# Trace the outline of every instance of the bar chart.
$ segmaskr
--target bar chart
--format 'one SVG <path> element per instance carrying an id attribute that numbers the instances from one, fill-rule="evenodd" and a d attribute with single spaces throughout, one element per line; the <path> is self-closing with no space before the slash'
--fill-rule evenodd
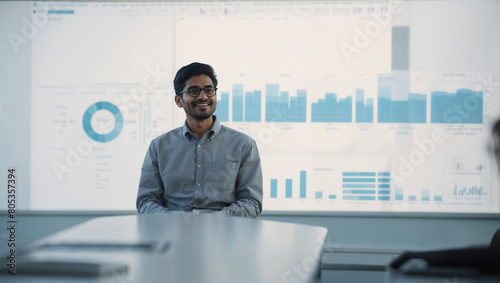
<path id="1" fill-rule="evenodd" d="M 483 92 L 461 87 L 466 84 L 458 80 L 449 81 L 450 76 L 462 77 L 471 80 L 478 75 L 470 74 L 439 74 L 423 72 L 412 72 L 396 70 L 389 74 L 375 74 L 376 82 L 373 90 L 368 91 L 364 88 L 365 84 L 348 81 L 341 84 L 329 83 L 322 83 L 323 87 L 321 91 L 316 90 L 313 83 L 307 88 L 296 88 L 284 87 L 279 83 L 257 83 L 258 87 L 249 88 L 242 84 L 233 84 L 230 91 L 224 90 L 218 94 L 218 104 L 215 113 L 222 122 L 247 123 L 354 123 L 405 124 L 482 124 L 484 115 L 483 102 Z M 347 84 L 353 86 L 347 89 L 342 88 L 342 84 Z M 421 80 L 416 83 L 412 81 L 416 76 Z M 412 89 L 419 88 L 420 92 Z M 432 90 L 441 88 L 446 90 Z"/>
<path id="2" fill-rule="evenodd" d="M 348 96 L 345 98 L 339 98 L 337 94 L 333 93 L 326 93 L 324 99 L 320 99 L 316 102 L 312 103 L 311 114 L 311 122 L 346 123 L 352 122 L 352 96 Z"/>
<path id="3" fill-rule="evenodd" d="M 483 91 L 473 91 L 469 89 L 459 89 L 454 93 L 439 91 L 435 91 L 431 93 L 431 123 L 452 123 L 475 124 L 483 124 Z"/>
<path id="4" fill-rule="evenodd" d="M 343 200 L 360 200 L 373 201 L 377 200 L 382 201 L 390 201 L 390 172 L 343 172 L 342 176 Z"/>
<path id="5" fill-rule="evenodd" d="M 246 91 L 244 89 L 244 85 L 240 84 L 234 84 L 232 88 L 232 95 L 226 91 L 220 92 L 220 97 L 217 103 L 218 104 L 214 114 L 223 122 L 230 122 L 230 95 L 232 99 L 232 116 L 231 122 L 261 122 L 261 102 L 262 98 L 260 90 Z"/>
<path id="6" fill-rule="evenodd" d="M 389 75 L 379 75 L 378 82 L 378 123 L 426 123 L 427 105 L 427 96 L 424 94 L 414 93 L 410 93 L 410 81 L 408 73 L 399 71 Z"/>
<path id="7" fill-rule="evenodd" d="M 444 169 L 442 173 L 438 170 L 437 175 L 444 174 L 444 181 L 437 185 L 429 175 L 429 180 L 422 180 L 419 175 L 414 175 L 419 182 L 398 182 L 398 169 L 388 167 L 387 158 L 361 156 L 353 157 L 329 155 L 323 154 L 313 158 L 274 156 L 270 159 L 266 159 L 264 167 L 279 166 L 280 171 L 264 175 L 264 194 L 266 209 L 273 210 L 286 210 L 288 206 L 293 206 L 300 210 L 327 211 L 372 211 L 376 210 L 399 211 L 443 211 L 468 208 L 472 211 L 477 207 L 483 205 L 487 199 L 485 190 L 481 184 L 483 172 L 478 169 L 486 166 L 478 163 L 477 157 L 463 158 L 464 164 L 471 164 L 470 170 L 457 171 L 450 167 Z M 357 167 L 365 168 L 365 170 L 352 170 Z M 472 180 L 476 180 L 476 184 L 471 184 Z M 375 170 L 366 170 L 370 168 Z"/>
<path id="8" fill-rule="evenodd" d="M 294 188 L 293 179 L 285 179 L 285 197 L 288 198 L 298 197 L 299 198 L 304 199 L 306 198 L 307 190 L 307 171 L 300 171 L 299 192 L 298 196 L 296 192 L 296 190 L 294 194 Z M 278 179 L 271 179 L 270 182 L 270 198 L 277 198 L 278 196 Z"/>
<path id="9" fill-rule="evenodd" d="M 214 114 L 217 115 L 222 122 L 261 122 L 263 109 L 262 94 L 262 90 L 245 90 L 244 84 L 234 84 L 231 93 L 226 91 L 221 92 L 218 102 L 217 109 Z M 307 91 L 300 89 L 296 91 L 296 95 L 290 95 L 289 91 L 280 91 L 280 84 L 265 84 L 265 122 L 306 122 L 307 118 Z M 232 114 L 230 120 L 230 111 Z M 230 102 L 231 97 L 232 103 Z"/>
<path id="10" fill-rule="evenodd" d="M 460 196 L 469 197 L 467 196 L 479 197 L 483 196 L 483 188 L 478 186 L 476 186 L 466 187 L 466 186 L 459 188 L 457 184 L 456 183 L 453 192 L 453 196 Z"/>
<path id="11" fill-rule="evenodd" d="M 280 91 L 280 84 L 266 84 L 266 109 L 265 122 L 306 122 L 307 96 L 307 90 L 297 90 L 296 95 L 292 97 L 288 91 Z"/>
<path id="12" fill-rule="evenodd" d="M 364 90 L 362 89 L 356 89 L 356 116 L 355 122 L 360 123 L 373 123 L 373 106 L 374 106 L 372 98 L 368 98 L 365 100 L 364 94 Z"/>
<path id="13" fill-rule="evenodd" d="M 404 189 L 399 188 L 395 188 L 395 200 L 398 201 L 402 201 L 417 202 L 424 203 L 433 201 L 434 202 L 442 202 L 443 200 L 443 196 L 438 194 L 431 196 L 431 190 L 429 189 L 420 189 L 419 191 L 419 195 L 413 193 L 409 194 L 407 198 L 405 200 L 405 194 Z"/>

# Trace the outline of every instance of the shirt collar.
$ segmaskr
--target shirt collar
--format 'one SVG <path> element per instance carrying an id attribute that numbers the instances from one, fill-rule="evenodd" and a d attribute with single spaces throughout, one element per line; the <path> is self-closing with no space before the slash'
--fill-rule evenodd
<path id="1" fill-rule="evenodd" d="M 222 126 L 219 120 L 216 115 L 212 115 L 213 119 L 213 124 L 212 128 L 208 131 L 208 138 L 210 138 L 212 140 L 216 137 L 222 128 Z M 183 135 L 187 137 L 189 140 L 191 137 L 192 136 L 196 136 L 195 134 L 190 131 L 187 125 L 187 120 L 186 120 L 183 126 Z"/>

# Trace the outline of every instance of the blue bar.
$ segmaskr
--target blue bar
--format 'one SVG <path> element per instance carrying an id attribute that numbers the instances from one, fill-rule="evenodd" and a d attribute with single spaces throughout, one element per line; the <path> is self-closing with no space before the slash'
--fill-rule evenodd
<path id="1" fill-rule="evenodd" d="M 74 14 L 74 10 L 48 10 L 48 14 Z"/>
<path id="2" fill-rule="evenodd" d="M 378 172 L 378 176 L 390 177 L 390 172 Z"/>
<path id="3" fill-rule="evenodd" d="M 362 89 L 356 89 L 356 113 L 355 115 L 357 124 L 358 123 L 373 123 L 373 99 L 367 99 L 366 103 L 365 105 L 364 96 L 364 90 Z"/>
<path id="4" fill-rule="evenodd" d="M 307 114 L 307 91 L 305 90 L 297 90 L 297 108 L 295 112 L 296 114 L 296 118 L 295 122 L 306 122 Z"/>
<path id="5" fill-rule="evenodd" d="M 479 124 L 483 124 L 483 92 L 477 91 L 473 91 L 469 89 L 460 89 L 453 93 L 449 93 L 441 91 L 435 91 L 431 92 L 431 123 L 450 123 Z M 459 110 L 454 110 L 453 105 L 470 105 L 467 110 L 463 109 Z"/>
<path id="6" fill-rule="evenodd" d="M 288 114 L 289 106 L 289 92 L 287 91 L 280 91 L 279 102 L 279 109 L 281 117 L 285 118 L 280 120 L 280 121 L 284 121 L 288 122 L 289 120 L 289 112 Z"/>
<path id="7" fill-rule="evenodd" d="M 343 172 L 343 176 L 374 176 L 372 177 L 376 176 L 375 172 Z"/>
<path id="8" fill-rule="evenodd" d="M 245 92 L 245 103 L 244 101 L 245 109 L 245 122 L 260 122 L 261 120 L 261 92 L 259 91 L 255 91 L 251 92 Z"/>
<path id="9" fill-rule="evenodd" d="M 379 75 L 378 82 L 378 123 L 426 123 L 427 103 L 427 96 L 423 94 L 412 93 L 408 93 L 408 90 L 404 90 L 404 86 L 409 87 L 409 78 L 401 79 L 385 75 Z M 394 96 L 399 97 L 404 95 L 407 95 L 406 99 L 394 99 Z M 393 88 L 399 92 L 404 92 L 393 95 Z"/>
<path id="10" fill-rule="evenodd" d="M 265 121 L 268 122 L 277 122 L 282 120 L 281 117 L 279 109 L 280 96 L 279 95 L 279 85 L 277 84 L 266 84 L 266 113 L 265 117 L 266 117 Z"/>
<path id="11" fill-rule="evenodd" d="M 374 196 L 343 196 L 343 200 L 376 200 L 376 197 Z"/>
<path id="12" fill-rule="evenodd" d="M 343 194 L 375 194 L 376 191 L 374 190 L 343 190 Z"/>
<path id="13" fill-rule="evenodd" d="M 292 122 L 296 122 L 297 120 L 297 97 L 291 97 L 288 99 L 290 99 L 287 110 L 287 116 L 286 114 L 287 120 L 287 121 Z"/>
<path id="14" fill-rule="evenodd" d="M 343 184 L 342 188 L 374 188 L 376 187 L 375 184 Z"/>
<path id="15" fill-rule="evenodd" d="M 289 91 L 279 91 L 279 84 L 266 84 L 266 115 L 265 122 L 306 122 L 307 100 L 307 94 L 306 90 L 297 90 L 297 96 L 290 96 Z"/>
<path id="16" fill-rule="evenodd" d="M 400 189 L 396 188 L 395 191 L 396 195 L 395 200 L 399 200 L 402 201 L 404 196 L 403 189 Z"/>
<path id="17" fill-rule="evenodd" d="M 417 197 L 415 196 L 409 196 L 409 201 L 416 201 L 417 199 Z"/>
<path id="18" fill-rule="evenodd" d="M 325 93 L 325 99 L 319 99 L 317 103 L 312 103 L 311 112 L 311 122 L 345 122 L 349 123 L 352 122 L 352 96 L 348 96 L 344 99 L 338 99 L 336 94 L 332 93 Z"/>
<path id="19" fill-rule="evenodd" d="M 378 200 L 385 201 L 389 201 L 390 200 L 390 196 L 378 196 Z"/>
<path id="20" fill-rule="evenodd" d="M 390 184 L 378 184 L 378 188 L 385 189 L 390 189 Z"/>
<path id="21" fill-rule="evenodd" d="M 378 194 L 385 194 L 383 195 L 387 194 L 390 194 L 390 190 L 378 190 Z"/>
<path id="22" fill-rule="evenodd" d="M 482 196 L 482 187 L 480 187 L 474 186 L 467 189 L 466 187 L 461 188 L 463 189 L 458 189 L 456 184 L 455 183 L 455 188 L 453 191 L 453 195 L 463 196 L 465 195 L 470 196 L 468 195 L 473 195 Z"/>
<path id="23" fill-rule="evenodd" d="M 271 179 L 271 196 L 269 197 L 273 198 L 277 198 L 277 180 L 275 179 Z"/>
<path id="24" fill-rule="evenodd" d="M 220 100 L 218 100 L 216 109 L 215 113 L 214 113 L 221 122 L 229 122 L 229 92 L 222 92 L 220 95 Z"/>
<path id="25" fill-rule="evenodd" d="M 306 185 L 307 175 L 306 171 L 300 171 L 300 198 L 306 198 Z"/>
<path id="26" fill-rule="evenodd" d="M 252 122 L 254 118 L 254 107 L 253 109 L 254 103 L 254 93 L 252 92 L 245 92 L 244 103 L 244 121 L 247 122 Z"/>
<path id="27" fill-rule="evenodd" d="M 374 178 L 365 178 L 367 179 L 359 178 L 343 178 L 343 182 L 373 182 L 373 183 L 377 180 Z"/>
<path id="28" fill-rule="evenodd" d="M 430 193 L 428 189 L 423 189 L 421 190 L 422 194 L 421 200 L 424 201 L 430 201 Z"/>
<path id="29" fill-rule="evenodd" d="M 286 198 L 292 198 L 292 179 L 286 179 Z"/>
<path id="30" fill-rule="evenodd" d="M 336 199 L 336 195 L 329 195 L 328 198 L 331 199 Z"/>
<path id="31" fill-rule="evenodd" d="M 397 100 L 387 99 L 379 96 L 378 103 L 379 110 L 378 119 L 378 123 L 426 123 L 426 96 L 422 94 L 409 94 L 408 100 Z M 385 91 L 383 87 L 379 87 L 379 94 Z"/>
<path id="32" fill-rule="evenodd" d="M 434 196 L 434 201 L 442 201 L 442 196 Z"/>
<path id="33" fill-rule="evenodd" d="M 390 178 L 380 178 L 379 177 L 378 182 L 390 183 Z"/>
<path id="34" fill-rule="evenodd" d="M 315 198 L 318 199 L 322 199 L 323 197 L 323 192 L 319 191 L 315 192 Z"/>
<path id="35" fill-rule="evenodd" d="M 255 92 L 254 90 L 253 103 L 253 107 L 252 105 L 253 113 L 253 117 L 252 121 L 246 121 L 249 122 L 261 122 L 261 112 L 262 108 L 261 101 L 261 92 L 260 90 L 256 90 Z"/>
<path id="36" fill-rule="evenodd" d="M 233 84 L 233 101 L 232 106 L 233 104 L 232 121 L 235 122 L 243 122 L 243 93 L 243 85 L 239 84 L 235 84 L 234 86 Z"/>

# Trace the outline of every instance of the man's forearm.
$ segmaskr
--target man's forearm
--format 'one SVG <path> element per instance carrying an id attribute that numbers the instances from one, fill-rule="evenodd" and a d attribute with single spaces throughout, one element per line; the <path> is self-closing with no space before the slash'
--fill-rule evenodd
<path id="1" fill-rule="evenodd" d="M 249 198 L 243 198 L 245 199 L 240 199 L 229 206 L 222 209 L 221 212 L 226 215 L 237 216 L 252 218 L 256 218 L 260 215 L 261 211 L 259 204 L 255 199 Z"/>
<path id="2" fill-rule="evenodd" d="M 162 213 L 166 213 L 174 211 L 170 209 L 163 206 L 154 199 L 144 199 L 142 200 L 141 200 L 138 206 L 138 210 L 139 214 Z"/>

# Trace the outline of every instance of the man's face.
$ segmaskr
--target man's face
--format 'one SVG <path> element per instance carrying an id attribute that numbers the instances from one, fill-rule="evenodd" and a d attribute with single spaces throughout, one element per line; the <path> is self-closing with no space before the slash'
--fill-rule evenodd
<path id="1" fill-rule="evenodd" d="M 217 96 L 207 97 L 204 91 L 201 91 L 197 97 L 192 97 L 186 92 L 179 95 L 176 95 L 175 100 L 179 108 L 184 108 L 186 115 L 194 119 L 199 121 L 204 120 L 211 117 L 216 109 L 217 101 Z M 203 89 L 207 87 L 214 87 L 212 80 L 206 75 L 201 75 L 197 76 L 193 76 L 185 82 L 185 86 L 183 90 L 195 88 Z"/>

